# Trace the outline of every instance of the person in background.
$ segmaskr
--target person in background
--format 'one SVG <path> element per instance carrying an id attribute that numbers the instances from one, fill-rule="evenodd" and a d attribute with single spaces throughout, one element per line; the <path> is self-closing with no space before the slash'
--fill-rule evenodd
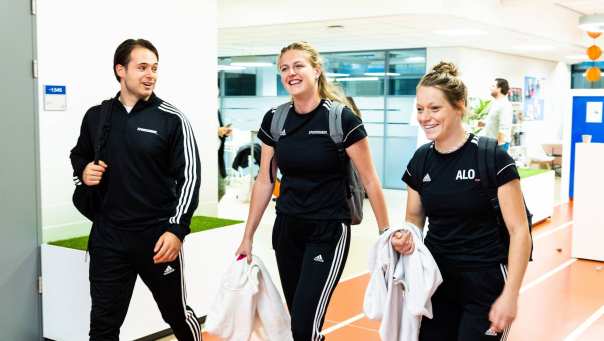
<path id="1" fill-rule="evenodd" d="M 432 297 L 433 319 L 422 319 L 419 340 L 424 341 L 456 340 L 460 341 L 505 340 L 511 324 L 516 317 L 519 292 L 528 261 L 531 248 L 528 224 L 518 173 L 513 159 L 502 148 L 497 148 L 495 164 L 497 168 L 497 195 L 507 230 L 502 231 L 488 197 L 482 191 L 478 176 L 478 137 L 465 131 L 462 122 L 467 103 L 467 90 L 454 64 L 442 62 L 435 66 L 421 79 L 417 89 L 417 119 L 426 136 L 430 140 L 429 149 L 420 157 L 416 151 L 401 178 L 409 186 L 405 220 L 421 228 L 429 218 L 429 227 L 424 242 L 434 257 L 443 277 L 443 282 Z M 500 233 L 509 233 L 509 245 L 504 245 Z M 401 243 L 395 241 L 394 245 L 398 252 L 406 251 Z"/>
<path id="2" fill-rule="evenodd" d="M 137 277 L 139 275 L 153 295 L 163 318 L 171 327 L 177 339 L 181 341 L 201 341 L 201 328 L 193 311 L 186 303 L 182 247 L 185 236 L 190 232 L 190 221 L 198 203 L 200 180 L 200 167 L 197 147 L 191 126 L 184 114 L 172 105 L 156 96 L 153 91 L 158 77 L 158 52 L 151 42 L 143 39 L 128 39 L 121 43 L 115 51 L 113 69 L 116 78 L 120 85 L 120 91 L 110 101 L 110 110 L 105 118 L 102 114 L 102 105 L 94 106 L 87 111 L 83 119 L 79 138 L 70 155 L 76 186 L 86 186 L 84 190 L 98 190 L 102 199 L 94 214 L 89 240 L 90 265 L 89 272 L 91 301 L 90 328 L 90 340 L 118 340 L 120 329 L 126 315 Z M 98 164 L 94 163 L 97 134 L 100 126 L 110 124 L 106 144 Z"/>
<path id="3" fill-rule="evenodd" d="M 291 318 L 293 336 L 295 341 L 324 340 L 321 331 L 329 301 L 344 268 L 350 244 L 350 213 L 346 198 L 346 172 L 343 168 L 336 146 L 329 134 L 329 111 L 335 100 L 350 105 L 339 89 L 326 79 L 319 54 L 314 47 L 305 42 L 295 42 L 282 49 L 277 60 L 283 86 L 291 96 L 292 102 L 280 137 L 276 143 L 271 134 L 271 123 L 276 109 L 269 110 L 265 115 L 257 137 L 262 141 L 260 172 L 254 184 L 246 227 L 237 255 L 245 256 L 251 261 L 253 238 L 255 231 L 271 197 L 277 165 L 272 159 L 278 160 L 278 166 L 282 174 L 280 194 L 276 204 L 277 216 L 274 224 L 272 240 L 283 290 Z M 388 215 L 380 182 L 372 162 L 367 135 L 361 119 L 347 106 L 342 113 L 342 126 L 344 134 L 345 159 L 351 159 L 357 168 L 368 195 L 380 232 L 389 227 Z M 409 233 L 401 236 L 403 242 L 408 242 L 411 237 Z"/>
<path id="4" fill-rule="evenodd" d="M 494 98 L 490 106 L 485 122 L 479 122 L 478 126 L 483 128 L 481 135 L 496 139 L 503 150 L 507 151 L 509 149 L 512 137 L 511 135 L 513 120 L 513 110 L 512 105 L 509 101 L 507 95 L 509 90 L 509 86 L 507 80 L 500 78 L 496 78 L 491 85 L 490 90 L 491 96 Z"/>
<path id="5" fill-rule="evenodd" d="M 225 143 L 226 138 L 230 136 L 232 132 L 231 124 L 223 124 L 222 113 L 218 109 L 217 114 L 219 125 L 217 133 L 220 141 L 218 152 L 218 171 L 219 169 L 218 178 L 218 200 L 219 202 L 225 193 L 225 179 L 227 175 L 224 157 L 224 153 Z"/>

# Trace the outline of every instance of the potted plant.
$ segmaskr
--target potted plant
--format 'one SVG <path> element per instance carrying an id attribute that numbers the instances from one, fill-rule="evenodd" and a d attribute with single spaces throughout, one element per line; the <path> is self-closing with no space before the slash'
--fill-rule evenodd
<path id="1" fill-rule="evenodd" d="M 468 112 L 464 116 L 463 121 L 467 128 L 469 132 L 476 134 L 480 132 L 483 127 L 479 127 L 478 122 L 483 121 L 486 116 L 487 116 L 491 102 L 491 100 L 485 100 L 477 98 L 470 98 L 470 108 Z"/>

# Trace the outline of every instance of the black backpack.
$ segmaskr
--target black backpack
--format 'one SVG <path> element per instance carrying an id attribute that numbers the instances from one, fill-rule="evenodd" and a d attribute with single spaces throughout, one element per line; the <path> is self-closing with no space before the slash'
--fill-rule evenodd
<path id="1" fill-rule="evenodd" d="M 346 158 L 344 143 L 344 135 L 342 125 L 342 112 L 344 108 L 343 104 L 333 100 L 329 112 L 329 135 L 337 147 L 338 153 L 338 157 L 346 174 L 346 197 L 351 216 L 351 225 L 355 225 L 360 224 L 363 218 L 363 204 L 365 196 L 365 190 L 357 170 L 352 161 Z M 271 123 L 271 135 L 276 144 L 279 140 L 288 114 L 292 104 L 290 101 L 279 106 L 275 110 Z"/>
<path id="2" fill-rule="evenodd" d="M 507 255 L 509 251 L 509 233 L 505 224 L 497 196 L 497 184 L 496 179 L 497 175 L 496 162 L 496 151 L 498 144 L 496 139 L 480 136 L 477 143 L 478 147 L 477 159 L 478 167 L 478 175 L 483 189 L 490 199 L 490 204 L 495 215 L 498 226 L 499 234 L 504 248 L 503 252 Z M 418 162 L 418 170 L 421 170 L 421 176 L 423 177 L 425 170 L 425 162 L 429 151 L 434 143 L 430 142 L 419 147 L 416 153 Z M 526 201 L 525 208 L 527 217 L 529 233 L 531 237 L 531 251 L 528 260 L 533 261 L 532 219 L 532 215 L 526 206 Z"/>
<path id="3" fill-rule="evenodd" d="M 102 197 L 99 185 L 90 187 L 78 181 L 72 196 L 72 202 L 79 212 L 91 221 L 94 221 L 102 202 Z M 111 125 L 111 120 L 112 100 L 104 100 L 101 105 L 101 110 L 98 130 L 95 138 L 94 153 L 94 162 L 97 166 L 101 155 L 101 152 L 105 145 L 108 137 Z M 79 178 L 82 174 L 73 174 Z"/>

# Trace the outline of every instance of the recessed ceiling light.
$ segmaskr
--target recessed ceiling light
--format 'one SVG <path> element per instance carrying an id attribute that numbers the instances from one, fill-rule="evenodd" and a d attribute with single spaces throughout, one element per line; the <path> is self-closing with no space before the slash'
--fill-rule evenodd
<path id="1" fill-rule="evenodd" d="M 437 30 L 433 31 L 433 33 L 441 35 L 452 36 L 476 36 L 489 34 L 485 31 L 474 29 L 449 29 L 447 30 Z"/>
<path id="2" fill-rule="evenodd" d="M 342 25 L 336 24 L 334 25 L 328 25 L 327 28 L 330 29 L 342 29 L 345 27 Z"/>
<path id="3" fill-rule="evenodd" d="M 234 62 L 230 64 L 233 66 L 248 67 L 272 67 L 275 65 L 269 62 Z"/>
<path id="4" fill-rule="evenodd" d="M 583 30 L 591 32 L 604 32 L 604 14 L 593 14 L 591 15 L 584 15 L 579 18 L 579 23 L 578 27 Z"/>

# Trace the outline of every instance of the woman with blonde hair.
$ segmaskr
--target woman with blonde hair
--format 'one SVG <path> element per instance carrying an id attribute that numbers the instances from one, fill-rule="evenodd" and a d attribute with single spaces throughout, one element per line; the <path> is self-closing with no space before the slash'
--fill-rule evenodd
<path id="1" fill-rule="evenodd" d="M 422 319 L 419 341 L 457 340 L 462 341 L 505 340 L 516 314 L 519 291 L 527 265 L 531 248 L 527 217 L 523 201 L 518 172 L 513 159 L 498 146 L 495 152 L 496 188 L 487 193 L 481 184 L 479 169 L 478 160 L 479 137 L 465 132 L 462 122 L 467 102 L 467 89 L 459 77 L 455 65 L 442 61 L 422 78 L 417 88 L 417 120 L 431 142 L 418 149 L 408 164 L 402 179 L 408 186 L 406 220 L 421 228 L 429 217 L 429 228 L 424 241 L 437 263 L 443 277 L 443 282 L 432 297 L 433 319 Z M 497 222 L 497 213 L 490 204 L 494 198 L 498 199 L 505 227 Z M 407 250 L 395 245 L 402 252 Z"/>
<path id="2" fill-rule="evenodd" d="M 348 105 L 347 100 L 340 90 L 325 77 L 319 53 L 307 42 L 297 42 L 284 47 L 279 54 L 277 62 L 283 85 L 291 96 L 292 102 L 286 117 L 283 130 L 277 140 L 271 133 L 271 124 L 276 109 L 269 110 L 265 115 L 257 137 L 262 141 L 261 164 L 260 171 L 253 188 L 251 203 L 243 239 L 236 255 L 247 256 L 249 263 L 252 252 L 253 235 L 271 197 L 277 164 L 283 176 L 279 196 L 276 205 L 277 216 L 274 224 L 272 240 L 283 290 L 291 317 L 294 341 L 324 340 L 324 336 L 320 333 L 329 301 L 344 268 L 350 243 L 350 211 L 347 205 L 346 174 L 340 158 L 351 159 L 358 170 L 363 184 L 367 191 L 380 231 L 387 229 L 389 225 L 388 217 L 381 185 L 371 158 L 367 135 L 361 120 L 347 106 L 342 110 L 343 145 L 346 152 L 339 154 L 337 145 L 330 138 L 328 117 L 330 108 L 336 101 Z"/>

